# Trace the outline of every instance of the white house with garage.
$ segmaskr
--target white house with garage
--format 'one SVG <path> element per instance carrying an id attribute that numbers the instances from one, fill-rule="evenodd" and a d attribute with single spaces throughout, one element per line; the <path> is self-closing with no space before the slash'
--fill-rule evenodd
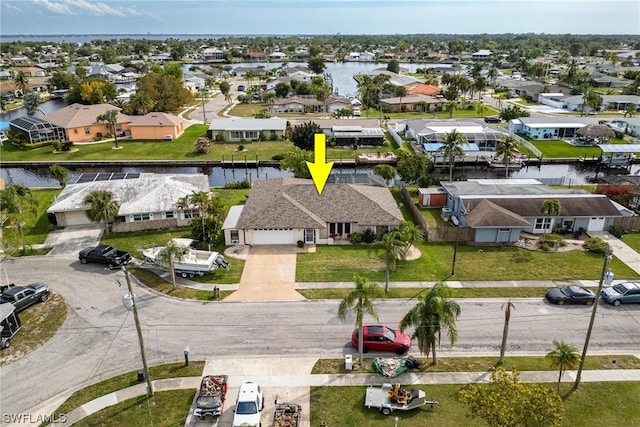
<path id="1" fill-rule="evenodd" d="M 370 229 L 379 237 L 387 232 L 398 228 L 403 217 L 392 195 L 387 187 L 358 184 L 327 184 L 320 196 L 312 180 L 293 178 L 278 178 L 255 182 L 245 205 L 231 207 L 223 226 L 226 245 L 263 245 L 294 244 L 301 240 L 306 244 L 333 244 L 340 240 L 348 240 L 351 233 L 364 231 Z"/>

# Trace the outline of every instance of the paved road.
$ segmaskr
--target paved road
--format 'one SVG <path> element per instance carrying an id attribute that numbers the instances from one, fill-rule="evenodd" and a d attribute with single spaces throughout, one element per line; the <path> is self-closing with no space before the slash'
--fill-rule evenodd
<path id="1" fill-rule="evenodd" d="M 122 305 L 123 288 L 116 287 L 115 280 L 125 281 L 121 271 L 106 271 L 96 264 L 81 265 L 77 260 L 47 257 L 31 257 L 2 263 L 12 280 L 23 284 L 42 279 L 67 300 L 69 315 L 60 332 L 43 346 L 21 359 L 2 368 L 0 391 L 3 412 L 22 412 L 58 395 L 62 399 L 68 394 L 91 383 L 125 371 L 139 368 L 139 350 L 132 317 Z M 204 303 L 177 300 L 160 296 L 144 288 L 135 287 L 148 358 L 151 364 L 182 360 L 184 346 L 190 345 L 192 359 L 238 356 L 245 357 L 268 356 L 333 358 L 352 351 L 348 341 L 354 322 L 352 316 L 344 324 L 336 318 L 337 301 Z M 587 307 L 561 307 L 548 305 L 541 299 L 513 299 L 516 306 L 510 325 L 510 352 L 541 354 L 548 349 L 553 339 L 561 339 L 581 348 L 591 310 Z M 444 343 L 440 355 L 495 355 L 499 346 L 503 322 L 502 299 L 461 299 L 462 315 L 458 322 L 459 340 L 453 349 Z M 618 307 L 604 306 L 600 309 L 590 348 L 594 352 L 636 353 L 640 337 L 640 305 Z M 376 303 L 381 322 L 394 325 L 416 302 L 408 300 L 389 300 Z M 42 387 L 42 378 L 47 378 L 47 387 Z"/>

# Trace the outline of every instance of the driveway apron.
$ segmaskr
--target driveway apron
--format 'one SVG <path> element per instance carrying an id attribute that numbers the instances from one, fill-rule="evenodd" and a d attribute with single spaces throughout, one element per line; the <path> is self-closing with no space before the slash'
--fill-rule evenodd
<path id="1" fill-rule="evenodd" d="M 592 232 L 588 232 L 591 237 L 598 237 L 607 242 L 613 251 L 613 255 L 637 273 L 640 273 L 640 254 L 621 240 L 607 232 Z"/>
<path id="2" fill-rule="evenodd" d="M 295 289 L 295 276 L 297 247 L 290 245 L 276 245 L 272 246 L 254 246 L 249 250 L 238 290 L 224 300 L 226 301 L 295 301 L 305 299 Z"/>
<path id="3" fill-rule="evenodd" d="M 44 244 L 40 245 L 34 245 L 34 247 L 47 247 L 51 248 L 47 255 L 49 256 L 74 259 L 78 257 L 79 251 L 87 247 L 95 246 L 99 244 L 103 231 L 102 227 L 98 225 L 86 225 L 88 226 L 67 227 L 63 229 L 49 232 Z"/>

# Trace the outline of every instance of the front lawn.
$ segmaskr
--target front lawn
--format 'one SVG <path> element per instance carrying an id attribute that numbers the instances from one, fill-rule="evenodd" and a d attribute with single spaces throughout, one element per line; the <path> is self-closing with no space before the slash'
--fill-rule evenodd
<path id="1" fill-rule="evenodd" d="M 551 252 L 546 253 L 511 247 L 483 247 L 482 251 L 461 241 L 458 248 L 455 270 L 455 280 L 470 281 L 495 280 L 560 280 L 599 279 L 601 273 L 602 257 L 580 251 L 563 252 L 559 253 Z M 348 245 L 324 246 L 318 245 L 316 254 L 297 254 L 296 282 L 352 281 L 354 273 L 362 275 L 372 281 L 385 282 L 385 265 L 380 253 L 376 255 L 374 246 L 360 245 L 356 246 Z M 390 281 L 437 281 L 450 279 L 454 248 L 454 243 L 446 243 L 425 243 L 418 246 L 422 254 L 421 258 L 411 261 L 398 261 L 397 268 L 391 270 Z M 617 278 L 636 278 L 640 275 L 614 257 L 610 265 Z"/>
<path id="2" fill-rule="evenodd" d="M 590 159 L 591 158 L 598 158 L 601 154 L 601 150 L 596 146 L 575 146 L 560 140 L 538 140 L 530 139 L 529 141 L 542 152 L 543 158 L 569 158 L 576 159 L 582 157 Z"/>
<path id="3" fill-rule="evenodd" d="M 640 252 L 640 233 L 636 232 L 634 233 L 630 233 L 623 235 L 621 240 L 637 252 Z"/>

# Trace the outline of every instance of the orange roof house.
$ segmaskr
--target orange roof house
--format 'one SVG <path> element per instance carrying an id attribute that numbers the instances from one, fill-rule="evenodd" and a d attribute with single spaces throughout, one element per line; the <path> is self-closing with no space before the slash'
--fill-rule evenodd
<path id="1" fill-rule="evenodd" d="M 416 94 L 424 95 L 428 95 L 433 96 L 441 94 L 442 89 L 436 86 L 422 83 L 413 83 L 405 85 L 408 95 L 418 95 Z"/>
<path id="2" fill-rule="evenodd" d="M 49 122 L 59 126 L 65 129 L 68 140 L 74 142 L 87 142 L 102 139 L 113 132 L 110 125 L 105 122 L 98 122 L 97 117 L 110 110 L 115 110 L 119 111 L 117 119 L 116 132 L 121 136 L 129 134 L 129 125 L 132 121 L 132 117 L 121 113 L 119 108 L 109 104 L 84 105 L 76 103 L 46 115 L 44 119 Z"/>

